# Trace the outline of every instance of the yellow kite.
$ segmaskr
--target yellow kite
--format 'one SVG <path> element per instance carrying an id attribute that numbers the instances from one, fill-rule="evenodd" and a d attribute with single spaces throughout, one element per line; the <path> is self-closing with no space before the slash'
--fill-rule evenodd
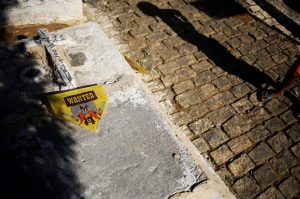
<path id="1" fill-rule="evenodd" d="M 59 94 L 55 94 L 48 96 L 49 101 L 52 109 L 55 115 L 60 118 L 64 119 L 79 125 L 91 131 L 95 132 L 101 119 L 108 102 L 108 98 L 102 85 L 96 85 L 92 86 L 81 88 L 60 93 Z"/>

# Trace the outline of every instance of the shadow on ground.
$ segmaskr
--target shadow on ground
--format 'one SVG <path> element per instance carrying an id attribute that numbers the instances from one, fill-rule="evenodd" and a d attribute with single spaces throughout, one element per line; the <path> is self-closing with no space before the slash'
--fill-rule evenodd
<path id="1" fill-rule="evenodd" d="M 0 182 L 1 198 L 11 199 L 12 198 L 52 198 L 80 198 L 82 188 L 77 179 L 73 164 L 76 159 L 76 154 L 72 148 L 75 143 L 70 134 L 73 130 L 68 128 L 61 122 L 56 120 L 49 115 L 46 108 L 39 99 L 38 93 L 43 92 L 43 83 L 24 84 L 19 77 L 20 72 L 23 68 L 32 66 L 36 64 L 22 53 L 19 48 L 3 41 L 0 45 L 0 114 L 0 174 L 1 177 Z M 16 5 L 18 1 L 10 1 L 8 5 L 2 5 L 0 14 L 1 22 L 1 27 L 3 27 L 5 18 L 5 9 L 10 5 Z M 1 36 L 4 36 L 2 31 Z"/>
<path id="2" fill-rule="evenodd" d="M 136 5 L 145 15 L 158 17 L 174 31 L 180 37 L 187 42 L 197 47 L 198 51 L 203 52 L 216 66 L 220 67 L 225 71 L 240 78 L 253 86 L 258 90 L 264 89 L 264 85 L 271 86 L 276 89 L 279 85 L 270 77 L 255 67 L 243 61 L 238 59 L 234 56 L 223 46 L 216 40 L 205 36 L 199 33 L 188 20 L 188 19 L 177 10 L 173 9 L 160 9 L 155 5 L 148 2 L 141 2 Z M 222 18 L 244 13 L 244 11 L 242 7 L 230 0 L 227 0 L 219 4 L 215 1 L 214 2 L 202 0 L 204 1 L 197 1 L 194 5 L 200 10 L 208 14 L 217 18 Z M 292 93 L 287 93 L 286 95 L 292 103 L 293 111 L 296 117 L 299 113 L 298 107 L 300 107 L 299 100 Z M 220 6 L 219 8 L 224 11 L 218 13 L 213 11 L 215 6 Z"/>

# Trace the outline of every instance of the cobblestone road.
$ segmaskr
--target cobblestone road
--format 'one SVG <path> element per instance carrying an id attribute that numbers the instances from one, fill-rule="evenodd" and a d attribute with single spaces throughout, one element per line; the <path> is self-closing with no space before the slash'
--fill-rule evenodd
<path id="1" fill-rule="evenodd" d="M 132 0 L 101 0 L 99 4 L 94 2 L 100 16 L 93 18 L 100 23 L 104 16 L 112 22 L 106 29 L 111 38 L 116 40 L 120 50 L 148 67 L 150 71 L 150 75 L 143 77 L 145 82 L 174 123 L 180 127 L 204 156 L 211 161 L 215 169 L 220 176 L 238 198 L 292 198 L 299 194 L 300 186 L 300 125 L 294 115 L 299 113 L 300 84 L 298 80 L 286 95 L 260 105 L 257 100 L 256 91 L 263 85 L 276 86 L 283 78 L 285 74 L 299 53 L 296 44 L 285 36 L 249 15 L 243 8 L 229 0 L 220 1 L 216 0 L 200 1 L 168 0 L 164 1 L 154 0 L 147 2 L 143 2 Z"/>

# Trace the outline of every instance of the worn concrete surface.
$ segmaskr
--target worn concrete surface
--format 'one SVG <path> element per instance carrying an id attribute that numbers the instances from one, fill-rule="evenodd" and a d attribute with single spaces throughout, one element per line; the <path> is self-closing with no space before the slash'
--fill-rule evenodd
<path id="1" fill-rule="evenodd" d="M 1 193 L 8 198 L 28 197 L 33 198 L 139 198 L 167 198 L 178 192 L 187 191 L 193 186 L 206 180 L 206 176 L 194 162 L 184 146 L 176 139 L 174 131 L 154 107 L 152 103 L 143 90 L 126 62 L 104 34 L 97 30 L 97 25 L 90 23 L 60 31 L 70 36 L 78 44 L 86 45 L 85 52 L 89 52 L 95 64 L 93 69 L 95 75 L 79 73 L 76 80 L 82 85 L 105 82 L 105 87 L 109 97 L 109 105 L 97 133 L 91 133 L 73 124 L 61 122 L 51 117 L 46 111 L 44 105 L 37 100 L 35 93 L 32 89 L 44 90 L 43 84 L 27 85 L 19 81 L 17 74 L 22 67 L 31 63 L 14 48 L 7 46 L 1 46 L 1 62 L 7 66 L 14 65 L 6 70 L 1 69 L 1 102 L 8 105 L 1 107 L 1 113 L 6 113 L 7 119 L 1 118 L 1 146 L 0 151 L 1 163 Z M 88 34 L 76 34 L 83 31 Z M 97 50 L 93 49 L 93 45 L 97 45 Z"/>

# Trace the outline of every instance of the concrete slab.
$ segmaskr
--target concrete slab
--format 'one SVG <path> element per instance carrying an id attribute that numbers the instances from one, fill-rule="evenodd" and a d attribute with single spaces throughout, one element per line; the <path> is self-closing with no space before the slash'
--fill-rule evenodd
<path id="1" fill-rule="evenodd" d="M 205 181 L 206 176 L 194 162 L 184 146 L 178 141 L 172 128 L 154 107 L 151 100 L 142 88 L 139 82 L 123 57 L 113 46 L 97 24 L 89 23 L 59 31 L 53 34 L 65 34 L 73 41 L 62 50 L 67 54 L 68 50 L 75 47 L 86 54 L 91 64 L 88 71 L 80 71 L 74 70 L 78 87 L 94 83 L 104 83 L 109 97 L 108 107 L 97 133 L 91 133 L 74 124 L 59 122 L 48 117 L 44 119 L 37 118 L 32 120 L 29 124 L 23 123 L 21 128 L 15 136 L 6 137 L 0 144 L 1 148 L 0 152 L 6 163 L 2 165 L 0 169 L 3 173 L 3 178 L 7 183 L 1 183 L 1 187 L 13 196 L 17 195 L 28 196 L 32 198 L 126 198 L 130 199 L 137 198 L 168 198 L 178 192 L 187 191 L 193 186 Z M 9 132 L 10 127 L 3 130 Z M 23 100 L 20 96 L 19 101 Z"/>

